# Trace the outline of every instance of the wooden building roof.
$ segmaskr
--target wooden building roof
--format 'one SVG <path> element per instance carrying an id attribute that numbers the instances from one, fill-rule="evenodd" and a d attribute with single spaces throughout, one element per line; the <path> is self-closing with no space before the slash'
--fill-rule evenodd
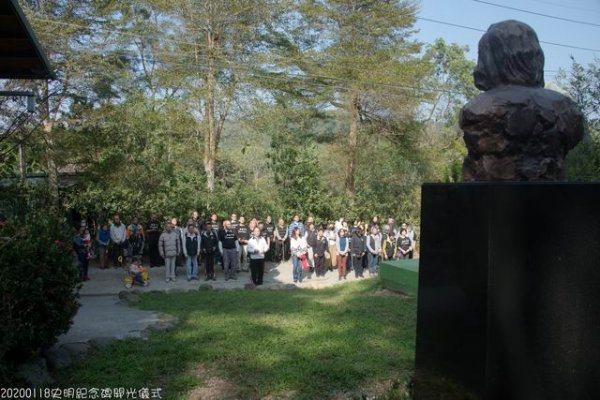
<path id="1" fill-rule="evenodd" d="M 54 79 L 54 74 L 44 53 L 33 31 L 16 0 L 0 0 L 0 79 Z"/>

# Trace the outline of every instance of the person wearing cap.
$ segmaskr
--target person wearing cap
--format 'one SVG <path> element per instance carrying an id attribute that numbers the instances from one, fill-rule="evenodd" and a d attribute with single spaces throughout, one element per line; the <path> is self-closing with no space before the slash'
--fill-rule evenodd
<path id="1" fill-rule="evenodd" d="M 217 233 L 214 229 L 211 220 L 205 224 L 205 228 L 201 237 L 201 250 L 204 257 L 205 265 L 206 281 L 211 280 L 216 281 L 215 268 L 215 260 L 218 255 L 219 241 Z"/>
<path id="2" fill-rule="evenodd" d="M 263 281 L 265 262 L 265 254 L 269 251 L 269 246 L 266 239 L 261 234 L 260 228 L 258 226 L 253 229 L 252 235 L 248 242 L 248 252 L 250 260 L 251 280 L 256 285 L 262 285 Z"/>

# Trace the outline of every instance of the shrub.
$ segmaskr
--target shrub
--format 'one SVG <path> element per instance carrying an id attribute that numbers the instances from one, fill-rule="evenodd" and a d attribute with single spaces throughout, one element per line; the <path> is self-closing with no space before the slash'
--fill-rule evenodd
<path id="1" fill-rule="evenodd" d="M 51 347 L 56 341 L 57 336 L 67 331 L 78 308 L 77 296 L 78 274 L 72 253 L 71 234 L 65 222 L 44 214 L 34 214 L 29 212 L 27 222 L 20 224 L 10 221 L 0 225 L 0 237 L 15 237 L 10 243 L 0 243 L 0 319 L 0 388 L 11 381 L 11 373 L 17 364 L 26 360 L 41 349 Z"/>

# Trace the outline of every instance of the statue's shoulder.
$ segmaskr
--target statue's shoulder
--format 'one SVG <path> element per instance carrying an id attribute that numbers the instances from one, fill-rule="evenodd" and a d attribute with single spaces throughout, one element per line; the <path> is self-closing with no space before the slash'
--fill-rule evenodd
<path id="1" fill-rule="evenodd" d="M 502 115 L 507 116 L 512 113 L 525 108 L 531 111 L 557 112 L 561 114 L 568 113 L 572 113 L 576 117 L 582 114 L 571 98 L 553 90 L 542 88 L 511 85 L 498 87 L 482 93 L 467 103 L 464 107 L 462 113 L 466 117 L 478 117 L 485 118 L 489 116 L 497 117 Z"/>

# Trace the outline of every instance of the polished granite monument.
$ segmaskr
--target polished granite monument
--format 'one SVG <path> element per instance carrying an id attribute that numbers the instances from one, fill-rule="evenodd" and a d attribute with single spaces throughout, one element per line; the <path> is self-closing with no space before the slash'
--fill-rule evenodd
<path id="1" fill-rule="evenodd" d="M 519 21 L 505 21 L 491 26 L 480 42 L 478 64 L 474 72 L 475 84 L 485 92 L 469 102 L 462 110 L 460 122 L 468 152 L 463 165 L 464 184 L 425 184 L 422 189 L 421 253 L 419 277 L 416 362 L 413 396 L 415 400 L 442 399 L 529 400 L 542 399 L 579 400 L 600 398 L 600 226 L 600 184 L 564 184 L 566 154 L 583 138 L 583 116 L 569 98 L 543 88 L 543 54 L 533 28 Z"/>

